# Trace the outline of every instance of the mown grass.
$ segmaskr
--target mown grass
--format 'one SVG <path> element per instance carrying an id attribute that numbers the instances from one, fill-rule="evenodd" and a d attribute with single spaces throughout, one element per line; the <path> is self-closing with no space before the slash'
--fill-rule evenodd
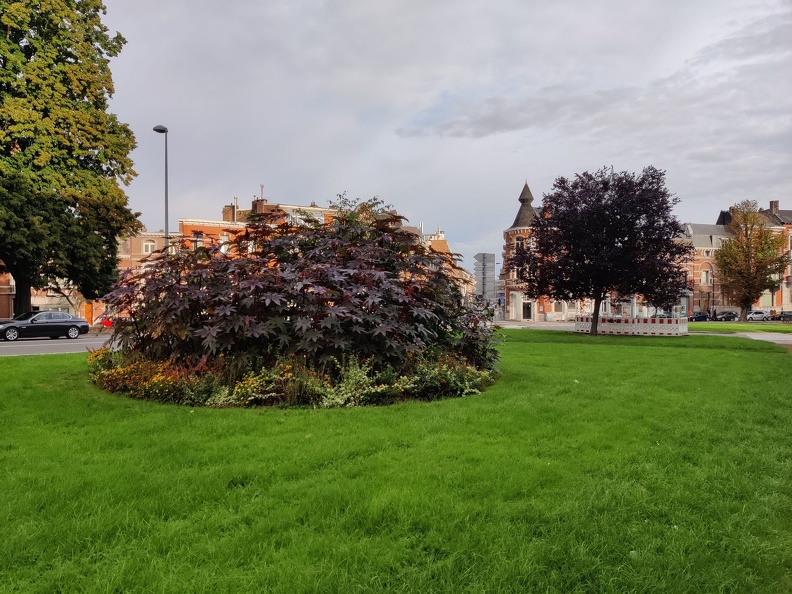
<path id="1" fill-rule="evenodd" d="M 754 332 L 762 332 L 792 334 L 792 324 L 783 322 L 722 322 L 710 321 L 708 322 L 688 322 L 688 328 L 690 332 L 727 333 Z"/>
<path id="2" fill-rule="evenodd" d="M 592 337 L 563 332 L 516 330 L 505 334 L 501 380 L 481 396 L 379 408 L 331 410 L 210 410 L 158 405 L 104 394 L 86 382 L 84 355 L 0 359 L 0 591 L 309 592 L 792 592 L 792 405 L 789 400 L 792 355 L 776 345 L 733 337 L 693 336 L 680 338 Z"/>

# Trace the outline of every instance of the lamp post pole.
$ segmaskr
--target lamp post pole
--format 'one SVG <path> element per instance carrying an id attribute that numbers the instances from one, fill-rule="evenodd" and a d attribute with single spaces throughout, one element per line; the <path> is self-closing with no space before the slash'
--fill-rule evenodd
<path id="1" fill-rule="evenodd" d="M 164 193 L 165 201 L 165 222 L 164 226 L 165 240 L 165 249 L 167 253 L 169 247 L 168 210 L 168 128 L 162 125 L 158 125 L 153 128 L 154 131 L 165 135 L 165 195 Z"/>

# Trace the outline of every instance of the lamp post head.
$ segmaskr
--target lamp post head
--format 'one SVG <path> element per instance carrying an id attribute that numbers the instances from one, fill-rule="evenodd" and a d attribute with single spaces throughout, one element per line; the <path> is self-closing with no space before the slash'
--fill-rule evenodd
<path id="1" fill-rule="evenodd" d="M 158 133 L 163 133 L 167 134 L 168 132 L 168 128 L 162 125 L 158 125 L 153 128 L 153 132 L 154 131 Z"/>

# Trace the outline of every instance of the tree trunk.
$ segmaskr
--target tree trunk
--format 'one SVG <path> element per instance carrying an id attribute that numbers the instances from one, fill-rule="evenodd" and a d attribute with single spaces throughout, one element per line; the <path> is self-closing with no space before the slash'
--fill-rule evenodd
<path id="1" fill-rule="evenodd" d="M 591 327 L 590 334 L 592 336 L 596 336 L 598 329 L 598 320 L 599 322 L 601 304 L 604 298 L 597 296 L 594 300 L 594 309 Z"/>
<path id="2" fill-rule="evenodd" d="M 13 304 L 13 314 L 14 316 L 31 311 L 31 283 L 28 281 L 14 277 L 15 289 L 15 294 Z"/>

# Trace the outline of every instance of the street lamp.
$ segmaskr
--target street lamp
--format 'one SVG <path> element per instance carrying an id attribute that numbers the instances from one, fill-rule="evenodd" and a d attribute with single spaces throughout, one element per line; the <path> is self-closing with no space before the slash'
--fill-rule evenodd
<path id="1" fill-rule="evenodd" d="M 168 216 L 168 128 L 162 125 L 158 125 L 153 128 L 153 130 L 158 133 L 165 134 L 165 210 L 165 224 L 164 228 L 165 238 L 165 250 L 168 251 L 169 245 Z"/>

